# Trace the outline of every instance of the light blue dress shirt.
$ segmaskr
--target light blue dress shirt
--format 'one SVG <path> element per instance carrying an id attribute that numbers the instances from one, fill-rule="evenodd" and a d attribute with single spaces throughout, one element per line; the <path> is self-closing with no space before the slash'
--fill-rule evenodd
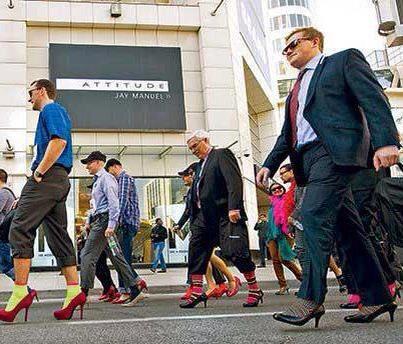
<path id="1" fill-rule="evenodd" d="M 308 62 L 305 67 L 300 70 L 307 69 L 302 79 L 298 96 L 298 100 L 299 104 L 297 115 L 297 147 L 299 147 L 310 142 L 311 142 L 318 138 L 314 131 L 308 122 L 303 116 L 308 91 L 310 83 L 316 68 L 319 64 L 323 62 L 324 54 L 319 53 Z"/>
<path id="2" fill-rule="evenodd" d="M 117 181 L 114 176 L 113 176 L 107 172 L 103 168 L 98 172 L 97 172 L 94 179 L 95 179 L 92 190 L 92 203 L 94 208 L 92 216 L 99 214 L 109 212 L 108 228 L 113 228 L 114 230 L 118 223 L 120 210 L 119 206 L 118 189 L 118 185 Z"/>

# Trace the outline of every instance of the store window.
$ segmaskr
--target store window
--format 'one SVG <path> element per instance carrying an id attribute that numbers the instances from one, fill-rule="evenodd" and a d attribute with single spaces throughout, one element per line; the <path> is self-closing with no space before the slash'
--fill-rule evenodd
<path id="1" fill-rule="evenodd" d="M 310 6 L 308 0 L 270 0 L 269 3 L 270 8 L 274 8 L 288 6 L 302 6 L 306 8 L 310 8 Z"/>

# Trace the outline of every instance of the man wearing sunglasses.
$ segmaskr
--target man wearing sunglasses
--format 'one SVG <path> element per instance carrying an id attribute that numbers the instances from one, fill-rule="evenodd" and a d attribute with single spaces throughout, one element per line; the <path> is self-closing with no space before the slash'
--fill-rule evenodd
<path id="1" fill-rule="evenodd" d="M 286 39 L 286 46 L 283 52 L 290 65 L 300 71 L 296 82 L 287 99 L 284 125 L 275 145 L 257 176 L 257 183 L 263 185 L 277 170 L 282 162 L 289 156 L 298 185 L 306 186 L 305 196 L 301 206 L 301 214 L 309 265 L 300 288 L 296 306 L 273 316 L 276 320 L 300 326 L 314 318 L 317 324 L 325 311 L 323 305 L 326 293 L 326 277 L 330 254 L 335 236 L 343 243 L 348 259 L 355 262 L 352 271 L 357 283 L 365 293 L 360 312 L 344 320 L 352 322 L 370 322 L 379 315 L 390 311 L 392 315 L 396 308 L 387 289 L 387 285 L 374 250 L 364 229 L 351 193 L 350 183 L 357 171 L 368 166 L 370 161 L 373 168 L 389 167 L 397 162 L 399 142 L 396 128 L 386 96 L 361 52 L 355 49 L 349 49 L 327 57 L 323 55 L 324 38 L 322 33 L 311 27 L 294 30 Z"/>
<path id="2" fill-rule="evenodd" d="M 67 294 L 63 307 L 53 314 L 59 320 L 70 318 L 76 306 L 84 305 L 86 298 L 79 287 L 76 263 L 76 255 L 72 241 L 67 230 L 66 200 L 70 189 L 69 175 L 73 162 L 70 118 L 65 108 L 55 102 L 56 92 L 55 84 L 46 79 L 40 79 L 31 83 L 29 90 L 29 101 L 32 105 L 32 109 L 40 111 L 35 136 L 35 154 L 31 165 L 32 175 L 24 186 L 10 229 L 9 239 L 14 260 L 15 282 L 12 294 L 5 309 L 0 311 L 0 320 L 7 321 L 13 321 L 20 308 L 28 308 L 37 292 L 27 287 L 28 277 L 32 259 L 34 255 L 33 247 L 37 229 L 43 222 L 47 242 L 66 280 L 67 288 Z"/>

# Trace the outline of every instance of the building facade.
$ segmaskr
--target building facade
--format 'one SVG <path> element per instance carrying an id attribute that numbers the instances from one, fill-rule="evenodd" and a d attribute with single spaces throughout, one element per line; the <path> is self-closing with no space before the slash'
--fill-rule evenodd
<path id="1" fill-rule="evenodd" d="M 10 186 L 19 194 L 26 180 L 33 155 L 34 136 L 38 115 L 27 102 L 27 88 L 31 81 L 40 78 L 50 78 L 56 82 L 60 102 L 67 107 L 73 122 L 74 166 L 71 175 L 71 190 L 67 203 L 70 233 L 73 238 L 88 213 L 90 196 L 88 186 L 92 182 L 79 159 L 96 149 L 121 160 L 127 172 L 136 177 L 140 203 L 141 229 L 136 238 L 134 256 L 138 262 L 150 262 L 152 254 L 150 249 L 149 232 L 157 216 L 161 217 L 167 227 L 171 227 L 181 214 L 185 191 L 176 173 L 195 160 L 186 149 L 186 137 L 192 130 L 205 129 L 210 133 L 212 144 L 218 147 L 230 147 L 237 157 L 244 179 L 245 205 L 249 218 L 251 248 L 257 248 L 257 238 L 252 229 L 257 217 L 259 206 L 263 210 L 268 198 L 258 192 L 253 182 L 256 163 L 260 164 L 273 144 L 280 126 L 275 78 L 272 74 L 273 64 L 267 45 L 267 8 L 259 1 L 226 1 L 221 4 L 219 0 L 181 1 L 120 1 L 120 7 L 111 14 L 111 3 L 90 1 L 32 1 L 12 0 L 13 8 L 4 2 L 0 6 L 0 149 L 3 153 L 0 165 L 10 173 Z M 56 264 L 40 228 L 35 247 L 34 266 L 51 266 Z M 171 234 L 165 253 L 168 262 L 187 262 L 187 244 Z"/>

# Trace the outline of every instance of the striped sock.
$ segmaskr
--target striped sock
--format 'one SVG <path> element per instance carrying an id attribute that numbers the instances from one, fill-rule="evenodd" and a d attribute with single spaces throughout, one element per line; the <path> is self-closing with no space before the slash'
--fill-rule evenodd
<path id="1" fill-rule="evenodd" d="M 260 297 L 261 293 L 260 288 L 256 280 L 255 272 L 253 271 L 249 271 L 251 272 L 246 272 L 245 271 L 244 276 L 247 281 L 248 285 L 248 294 L 246 302 L 249 303 L 254 303 Z"/>
<path id="2" fill-rule="evenodd" d="M 191 294 L 190 299 L 195 299 L 199 297 L 203 292 L 203 275 L 193 274 L 190 276 L 191 280 L 191 290 L 192 290 Z"/>

